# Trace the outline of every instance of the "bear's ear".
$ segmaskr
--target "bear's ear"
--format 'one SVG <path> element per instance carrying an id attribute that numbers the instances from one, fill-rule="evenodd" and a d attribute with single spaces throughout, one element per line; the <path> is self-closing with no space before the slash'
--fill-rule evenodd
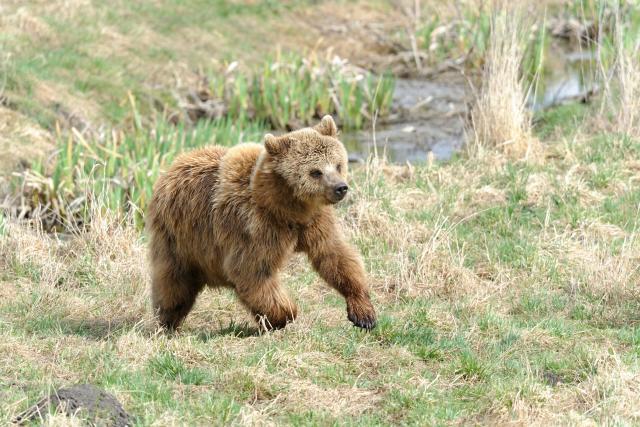
<path id="1" fill-rule="evenodd" d="M 293 141 L 290 137 L 286 136 L 276 137 L 271 134 L 266 134 L 264 140 L 264 144 L 267 151 L 270 155 L 275 156 L 282 154 L 287 151 L 290 147 Z"/>
<path id="2" fill-rule="evenodd" d="M 338 132 L 337 127 L 331 115 L 325 115 L 321 120 L 319 124 L 314 127 L 314 129 L 323 135 L 332 137 L 336 137 Z"/>

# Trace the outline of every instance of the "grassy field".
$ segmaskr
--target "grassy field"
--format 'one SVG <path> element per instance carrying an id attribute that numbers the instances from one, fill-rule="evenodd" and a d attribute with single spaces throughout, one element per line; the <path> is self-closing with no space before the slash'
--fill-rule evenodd
<path id="1" fill-rule="evenodd" d="M 45 2 L 23 8 L 9 1 L 0 44 L 8 50 L 4 108 L 19 116 L 24 129 L 38 129 L 58 149 L 57 156 L 36 161 L 15 176 L 6 179 L 10 194 L 21 197 L 0 215 L 0 421 L 6 423 L 52 389 L 78 383 L 92 383 L 114 394 L 140 425 L 448 425 L 452 424 L 581 425 L 632 425 L 640 423 L 640 270 L 639 212 L 640 206 L 640 127 L 633 103 L 640 99 L 640 68 L 627 26 L 614 52 L 625 61 L 613 71 L 601 103 L 564 105 L 536 114 L 533 121 L 521 109 L 499 114 L 512 99 L 522 100 L 516 70 L 527 61 L 507 61 L 510 92 L 501 99 L 495 78 L 481 88 L 483 130 L 468 149 L 448 162 L 396 166 L 376 157 L 352 169 L 353 195 L 338 208 L 346 233 L 363 254 L 380 317 L 378 327 L 367 334 L 347 322 L 344 301 L 321 281 L 301 256 L 289 262 L 282 278 L 299 305 L 300 318 L 283 330 L 263 334 L 229 291 L 205 291 L 179 333 L 170 337 L 157 330 L 151 314 L 143 216 L 153 181 L 178 152 L 213 141 L 228 144 L 259 137 L 269 126 L 246 117 L 172 126 L 167 117 L 180 103 L 171 97 L 177 80 L 166 79 L 154 86 L 151 70 L 190 70 L 214 60 L 227 67 L 235 58 L 247 61 L 238 72 L 247 77 L 276 54 L 271 45 L 277 40 L 292 49 L 313 48 L 309 34 L 294 39 L 295 25 L 282 17 L 317 20 L 359 10 L 364 21 L 396 16 L 391 2 L 291 2 L 294 11 L 282 9 L 278 2 L 216 2 L 215 14 L 195 1 L 122 3 L 110 7 L 76 1 L 65 13 L 51 19 Z M 73 105 L 88 128 L 74 132 L 54 105 Z M 510 123 L 533 154 L 503 148 Z M 48 417 L 44 425 L 82 425 L 82 418 Z M 51 85 L 58 100 L 40 98 L 42 85 Z M 429 4 L 423 4 L 424 26 L 416 26 L 418 36 L 430 22 Z M 120 51 L 103 37 L 134 44 Z M 264 54 L 248 57 L 248 48 L 264 48 Z M 155 108 L 151 98 L 166 99 L 163 108 Z M 228 56 L 241 47 L 245 57 Z M 23 211 L 30 222 L 13 217 Z M 490 51 L 478 61 L 493 61 Z M 70 31 L 63 31 L 71 21 L 78 24 Z M 241 22 L 247 31 L 232 31 Z M 221 50 L 207 57 L 213 45 Z M 114 60 L 96 63 L 102 55 Z M 42 36 L 39 46 L 28 42 Z"/>

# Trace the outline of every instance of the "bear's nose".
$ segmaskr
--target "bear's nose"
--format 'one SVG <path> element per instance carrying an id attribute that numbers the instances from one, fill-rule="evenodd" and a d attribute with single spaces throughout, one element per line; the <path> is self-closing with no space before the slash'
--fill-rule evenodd
<path id="1" fill-rule="evenodd" d="M 348 186 L 347 185 L 343 183 L 344 184 L 340 184 L 335 187 L 334 190 L 336 196 L 341 199 L 345 196 L 348 190 Z"/>

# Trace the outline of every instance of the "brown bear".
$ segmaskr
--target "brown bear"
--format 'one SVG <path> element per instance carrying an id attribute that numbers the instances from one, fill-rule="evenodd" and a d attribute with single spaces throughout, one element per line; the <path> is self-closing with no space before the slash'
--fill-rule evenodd
<path id="1" fill-rule="evenodd" d="M 153 307 L 161 325 L 171 330 L 175 329 L 190 311 L 198 294 L 207 286 L 233 288 L 242 302 L 266 329 L 282 328 L 297 316 L 297 308 L 279 282 L 278 273 L 294 252 L 305 252 L 319 275 L 345 298 L 349 320 L 359 327 L 370 330 L 376 323 L 376 314 L 370 299 L 364 268 L 358 253 L 340 235 L 333 205 L 342 200 L 347 192 L 347 152 L 337 137 L 337 127 L 331 116 L 325 116 L 316 127 L 297 130 L 278 137 L 268 134 L 264 137 L 264 145 L 247 143 L 228 148 L 213 146 L 189 152 L 178 157 L 168 171 L 157 181 L 147 217 L 150 245 Z"/>

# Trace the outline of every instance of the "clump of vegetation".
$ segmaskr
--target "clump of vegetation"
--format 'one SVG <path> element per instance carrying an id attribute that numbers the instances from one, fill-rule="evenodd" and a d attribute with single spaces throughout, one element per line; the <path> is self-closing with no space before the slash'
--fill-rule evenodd
<path id="1" fill-rule="evenodd" d="M 265 62 L 258 70 L 248 75 L 240 73 L 235 63 L 230 64 L 224 72 L 211 73 L 209 80 L 209 89 L 213 98 L 221 100 L 225 106 L 227 117 L 235 119 L 257 119 L 266 123 L 275 129 L 290 129 L 308 125 L 327 114 L 335 115 L 343 129 L 359 129 L 376 114 L 383 116 L 389 112 L 394 88 L 394 79 L 391 75 L 376 76 L 337 57 L 324 58 L 316 54 L 307 56 L 288 54 L 279 54 L 276 58 Z"/>
<path id="2" fill-rule="evenodd" d="M 130 131 L 114 131 L 98 135 L 85 136 L 75 131 L 66 136 L 59 135 L 59 149 L 48 162 L 37 162 L 28 170 L 18 175 L 17 185 L 23 186 L 22 199 L 18 207 L 20 216 L 38 216 L 47 229 L 61 229 L 71 226 L 80 226 L 89 222 L 91 214 L 91 201 L 99 200 L 102 208 L 120 212 L 132 212 L 138 224 L 142 226 L 142 216 L 152 195 L 153 185 L 162 169 L 168 166 L 176 156 L 186 150 L 210 144 L 232 145 L 245 141 L 258 141 L 266 130 L 260 123 L 226 119 L 218 119 L 211 121 L 201 121 L 192 127 L 182 124 L 175 126 L 162 119 L 151 125 L 144 125 L 139 119 Z"/>
<path id="3" fill-rule="evenodd" d="M 491 19 L 490 43 L 486 56 L 486 62 L 482 77 L 482 86 L 471 114 L 476 147 L 496 147 L 506 152 L 520 157 L 529 154 L 532 142 L 531 117 L 526 108 L 527 95 L 522 74 L 523 59 L 529 34 L 521 12 L 501 10 L 494 13 Z"/>
<path id="4" fill-rule="evenodd" d="M 481 63 L 485 53 L 488 49 L 491 29 L 490 15 L 483 6 L 477 8 L 466 8 L 461 11 L 461 15 L 455 19 L 444 19 L 437 14 L 428 14 L 424 20 L 417 25 L 416 36 L 420 47 L 428 52 L 429 63 L 437 64 L 447 60 L 462 58 L 474 65 Z"/>
<path id="5" fill-rule="evenodd" d="M 425 18 L 418 23 L 416 30 L 416 37 L 420 48 L 427 52 L 428 63 L 435 66 L 452 61 L 465 64 L 471 69 L 481 67 L 485 64 L 491 54 L 492 34 L 494 27 L 494 17 L 495 11 L 488 5 L 478 3 L 477 7 L 466 7 L 459 11 L 455 18 L 444 18 L 437 13 L 433 14 L 426 14 Z M 522 21 L 520 31 L 533 35 L 532 37 L 523 37 L 521 41 L 524 46 L 522 57 L 522 71 L 528 74 L 535 72 L 542 62 L 541 51 L 541 45 L 548 41 L 548 34 L 545 27 L 547 22 L 533 22 L 523 23 Z"/>
<path id="6" fill-rule="evenodd" d="M 603 81 L 605 85 L 605 94 L 603 106 L 611 107 L 607 110 L 616 111 L 615 115 L 613 131 L 633 137 L 640 137 L 640 13 L 636 10 L 624 11 L 616 10 L 613 35 L 605 48 L 600 50 L 601 62 L 610 66 L 603 68 L 604 72 Z M 608 75 L 610 69 L 612 75 Z"/>

